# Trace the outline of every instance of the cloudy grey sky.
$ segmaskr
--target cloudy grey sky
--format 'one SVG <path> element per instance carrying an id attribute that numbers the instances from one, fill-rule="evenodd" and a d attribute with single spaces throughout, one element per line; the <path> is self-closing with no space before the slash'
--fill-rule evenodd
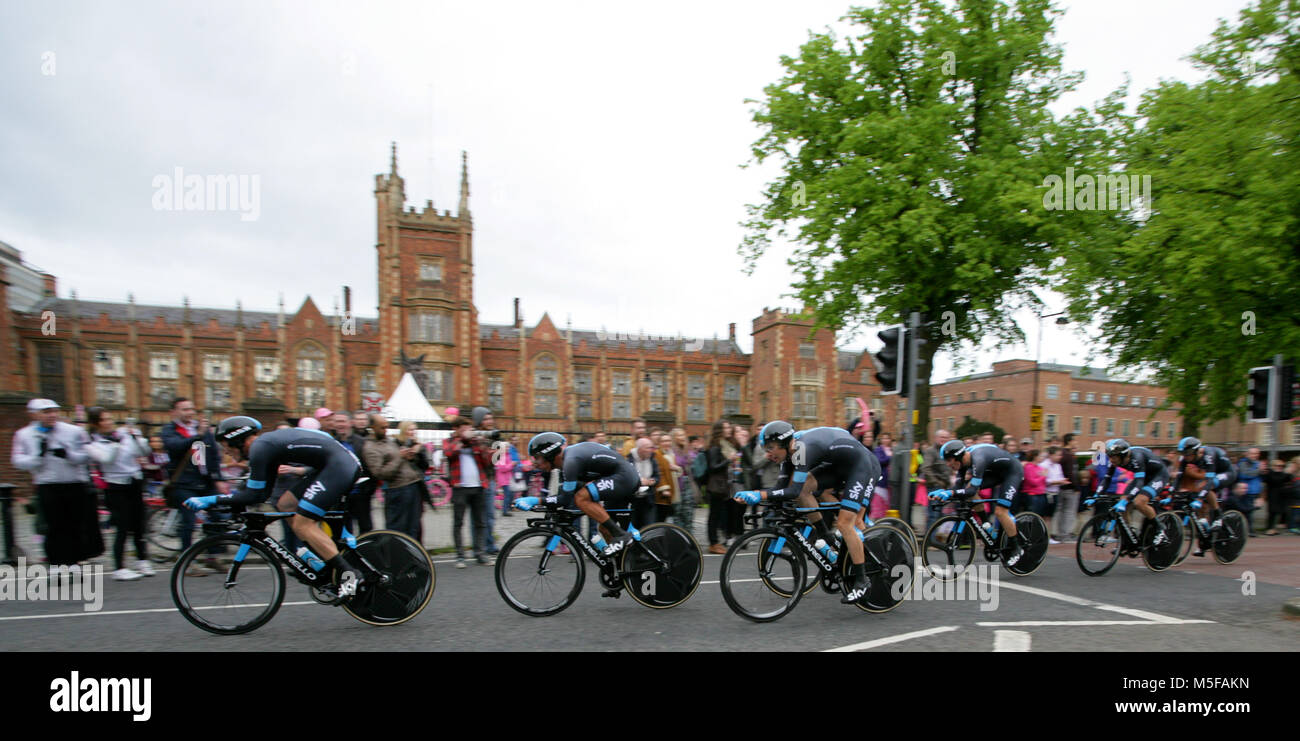
<path id="1" fill-rule="evenodd" d="M 515 295 L 532 325 L 546 309 L 559 326 L 709 337 L 736 321 L 745 349 L 751 320 L 766 306 L 793 305 L 784 257 L 770 254 L 748 278 L 737 253 L 745 204 L 755 201 L 769 171 L 740 169 L 759 133 L 744 102 L 780 77 L 779 55 L 795 53 L 809 31 L 835 26 L 850 2 L 712 2 L 570 2 L 350 3 L 318 2 L 45 2 L 7 5 L 0 30 L 0 239 L 23 251 L 26 260 L 58 276 L 60 296 L 75 288 L 82 298 L 176 304 L 187 294 L 194 305 L 272 310 L 282 292 L 291 311 L 309 294 L 328 313 L 345 283 L 352 286 L 357 313 L 374 316 L 376 299 L 374 175 L 388 170 L 389 141 L 396 141 L 409 204 L 456 209 L 461 149 L 469 152 L 477 268 L 474 293 L 482 322 L 509 323 Z M 1096 101 L 1131 75 L 1133 98 L 1162 79 L 1200 79 L 1184 56 L 1208 39 L 1219 18 L 1235 18 L 1245 0 L 1093 0 L 1068 4 L 1058 27 L 1067 69 L 1086 72 L 1085 81 L 1057 112 Z M 186 174 L 259 176 L 261 201 L 256 220 L 243 220 L 238 213 L 155 210 L 155 177 Z M 1081 363 L 1090 343 L 1048 321 L 1042 359 Z M 982 369 L 996 359 L 1034 356 L 1037 323 L 1026 314 L 1027 345 L 983 348 L 974 355 Z M 954 366 L 941 355 L 935 378 L 945 377 Z M 877 341 L 860 336 L 844 344 L 858 350 Z"/>

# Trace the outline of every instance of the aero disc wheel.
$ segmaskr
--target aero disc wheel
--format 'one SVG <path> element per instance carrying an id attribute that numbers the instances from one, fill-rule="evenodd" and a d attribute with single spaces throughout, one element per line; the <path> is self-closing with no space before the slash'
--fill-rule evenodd
<path id="1" fill-rule="evenodd" d="M 341 605 L 346 612 L 356 619 L 371 625 L 386 626 L 404 623 L 419 614 L 429 603 L 435 588 L 435 567 L 422 545 L 409 536 L 399 532 L 382 530 L 369 532 L 358 537 L 354 557 L 362 557 L 368 566 L 387 578 L 386 582 L 369 585 L 366 590 Z"/>
<path id="2" fill-rule="evenodd" d="M 526 615 L 538 617 L 549 616 L 561 612 L 576 601 L 585 581 L 585 564 L 580 546 L 565 537 L 540 528 L 528 528 L 516 534 L 500 549 L 495 566 L 495 578 L 498 592 L 510 607 Z M 560 544 L 566 545 L 569 553 L 560 553 Z"/>
<path id="3" fill-rule="evenodd" d="M 921 556 L 928 576 L 943 581 L 951 581 L 956 579 L 959 575 L 968 571 L 973 560 L 977 544 L 975 535 L 969 524 L 956 515 L 951 515 L 937 518 L 926 531 Z"/>
<path id="4" fill-rule="evenodd" d="M 794 609 L 804 592 L 794 586 L 805 584 L 807 566 L 803 556 L 780 531 L 774 528 L 759 528 L 746 533 L 736 540 L 723 558 L 720 573 L 720 585 L 724 599 L 730 608 L 740 616 L 758 622 L 771 622 L 784 616 Z M 775 591 L 769 584 L 783 585 L 782 591 Z M 771 558 L 760 558 L 759 553 L 771 553 Z"/>
<path id="5" fill-rule="evenodd" d="M 648 607 L 663 609 L 681 604 L 693 595 L 702 577 L 702 554 L 695 539 L 681 527 L 666 523 L 654 523 L 641 530 L 640 547 L 634 544 L 623 551 L 620 566 L 624 588 L 634 600 Z"/>
<path id="6" fill-rule="evenodd" d="M 1018 576 L 1025 576 L 1034 573 L 1044 562 L 1048 551 L 1049 541 L 1048 529 L 1044 520 L 1034 512 L 1023 512 L 1015 516 L 1016 526 L 1018 534 L 1023 534 L 1025 543 L 1023 554 L 1015 566 L 1006 565 L 1007 570 L 1011 573 Z"/>
<path id="7" fill-rule="evenodd" d="M 283 601 L 285 580 L 278 563 L 264 547 L 254 542 L 243 544 L 239 534 L 223 534 L 202 539 L 181 554 L 171 572 L 171 593 L 176 607 L 189 622 L 206 631 L 221 635 L 235 635 L 249 632 L 263 625 L 275 615 Z M 187 572 L 198 560 L 209 558 L 209 549 L 222 549 L 234 559 L 227 569 L 219 573 L 206 572 L 201 576 L 187 576 Z"/>
<path id="8" fill-rule="evenodd" d="M 1220 564 L 1229 564 L 1238 559 L 1244 549 L 1248 535 L 1248 525 L 1246 519 L 1240 512 L 1234 510 L 1223 513 L 1222 524 L 1212 534 L 1212 545 L 1214 557 Z"/>
<path id="9" fill-rule="evenodd" d="M 892 517 L 882 517 L 873 522 L 874 525 L 884 525 L 893 527 L 911 540 L 913 551 L 917 550 L 919 543 L 915 530 L 906 522 L 900 518 Z"/>
<path id="10" fill-rule="evenodd" d="M 1184 532 L 1183 523 L 1171 512 L 1158 513 L 1151 528 L 1143 528 L 1142 547 L 1143 561 L 1150 570 L 1158 572 L 1168 569 L 1176 563 L 1182 551 L 1182 543 Z M 1163 542 L 1159 545 L 1153 545 L 1159 534 L 1163 534 Z"/>
<path id="11" fill-rule="evenodd" d="M 915 555 L 913 544 L 903 533 L 891 526 L 879 524 L 865 531 L 863 543 L 869 568 L 879 564 L 880 572 L 870 575 L 870 586 L 867 596 L 855 604 L 860 610 L 875 613 L 882 613 L 893 609 L 903 602 L 912 590 L 914 583 Z M 841 554 L 841 583 L 848 586 L 851 561 L 845 548 Z"/>
<path id="12" fill-rule="evenodd" d="M 1081 570 L 1089 576 L 1099 576 L 1104 574 L 1114 566 L 1120 555 L 1121 537 L 1117 521 L 1106 515 L 1096 515 L 1085 524 L 1076 543 L 1076 560 Z"/>

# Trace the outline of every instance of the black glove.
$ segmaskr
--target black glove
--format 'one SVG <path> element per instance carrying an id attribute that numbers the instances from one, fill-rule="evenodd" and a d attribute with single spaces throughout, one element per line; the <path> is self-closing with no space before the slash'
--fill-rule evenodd
<path id="1" fill-rule="evenodd" d="M 44 456 L 48 451 L 48 439 L 41 436 L 39 446 L 39 456 Z"/>
<path id="2" fill-rule="evenodd" d="M 54 456 L 65 459 L 67 458 L 67 453 L 66 449 L 62 448 L 55 448 L 50 451 Z"/>

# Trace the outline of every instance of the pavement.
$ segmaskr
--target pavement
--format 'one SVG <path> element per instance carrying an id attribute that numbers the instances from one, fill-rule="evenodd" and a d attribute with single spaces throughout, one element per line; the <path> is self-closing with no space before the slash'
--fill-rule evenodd
<path id="1" fill-rule="evenodd" d="M 721 556 L 705 553 L 700 587 L 688 601 L 670 610 L 649 610 L 626 597 L 605 600 L 590 568 L 583 592 L 572 607 L 550 618 L 530 618 L 507 607 L 495 589 L 494 568 L 474 565 L 459 571 L 448 554 L 435 555 L 436 592 L 422 614 L 402 626 L 378 628 L 355 622 L 342 611 L 311 603 L 306 588 L 290 580 L 284 606 L 266 626 L 244 636 L 222 637 L 206 634 L 186 622 L 173 607 L 168 584 L 169 568 L 163 563 L 157 577 L 128 582 L 104 581 L 102 610 L 86 612 L 80 603 L 67 601 L 0 601 L 0 650 L 46 651 L 305 650 L 464 651 L 794 651 L 827 650 L 887 652 L 1016 651 L 1226 651 L 1293 652 L 1300 649 L 1300 620 L 1288 619 L 1281 605 L 1300 596 L 1300 536 L 1251 538 L 1238 562 L 1226 566 L 1209 559 L 1195 559 L 1162 573 L 1151 573 L 1136 559 L 1124 558 L 1105 577 L 1087 577 L 1076 567 L 1072 544 L 1053 545 L 1043 566 L 1029 577 L 1014 577 L 998 566 L 980 573 L 984 599 L 960 599 L 981 594 L 978 588 L 946 595 L 927 579 L 896 610 L 883 614 L 867 614 L 817 590 L 803 599 L 789 615 L 773 623 L 755 624 L 735 615 L 724 602 L 718 583 Z M 435 548 L 450 544 L 450 511 L 425 513 L 425 545 Z M 527 523 L 519 513 L 496 521 L 498 544 Z M 699 509 L 694 530 L 701 544 L 707 510 Z"/>

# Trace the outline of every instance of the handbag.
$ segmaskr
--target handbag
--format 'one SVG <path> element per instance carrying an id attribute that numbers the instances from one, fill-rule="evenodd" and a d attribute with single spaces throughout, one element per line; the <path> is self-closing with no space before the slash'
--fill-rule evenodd
<path id="1" fill-rule="evenodd" d="M 181 504 L 176 498 L 175 491 L 176 485 L 178 480 L 190 462 L 191 455 L 187 453 L 183 458 L 181 463 L 177 467 L 171 478 L 162 485 L 160 493 L 169 507 L 179 509 Z"/>

